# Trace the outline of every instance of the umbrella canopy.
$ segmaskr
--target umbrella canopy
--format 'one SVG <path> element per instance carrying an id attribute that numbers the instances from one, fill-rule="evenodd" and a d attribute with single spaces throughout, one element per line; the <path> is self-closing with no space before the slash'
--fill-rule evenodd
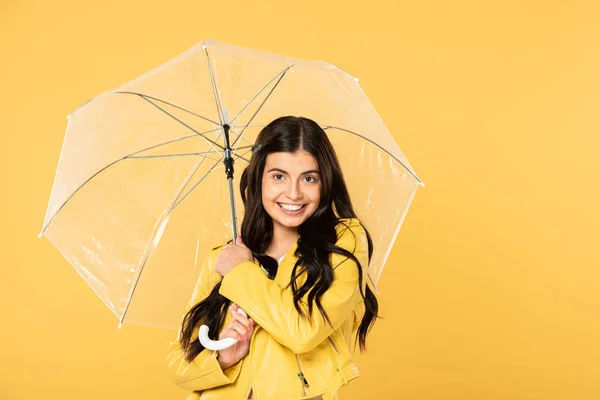
<path id="1" fill-rule="evenodd" d="M 329 63 L 291 58 L 205 40 L 135 80 L 96 96 L 70 115 L 54 183 L 41 234 L 47 237 L 121 321 L 176 328 L 194 287 L 204 257 L 210 249 L 230 239 L 232 230 L 229 189 L 223 166 L 225 124 L 228 128 L 236 172 L 234 178 L 237 202 L 237 218 L 241 221 L 243 210 L 239 198 L 239 177 L 251 154 L 250 148 L 261 129 L 272 120 L 285 115 L 303 116 L 315 120 L 324 129 L 336 149 L 355 209 L 374 240 L 374 253 L 369 269 L 370 280 L 375 289 L 385 263 L 416 190 L 422 183 L 362 90 L 356 78 Z"/>

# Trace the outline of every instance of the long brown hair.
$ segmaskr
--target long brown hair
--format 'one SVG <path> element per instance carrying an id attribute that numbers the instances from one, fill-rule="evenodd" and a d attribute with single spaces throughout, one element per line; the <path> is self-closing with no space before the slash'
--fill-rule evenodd
<path id="1" fill-rule="evenodd" d="M 314 214 L 298 227 L 299 239 L 295 255 L 298 259 L 292 273 L 291 286 L 296 310 L 305 318 L 311 317 L 315 306 L 329 323 L 329 319 L 319 300 L 333 283 L 333 270 L 329 262 L 329 254 L 336 253 L 355 261 L 359 274 L 359 289 L 365 304 L 365 312 L 356 334 L 361 352 L 366 349 L 366 337 L 377 317 L 378 301 L 367 284 L 364 294 L 362 289 L 363 266 L 351 252 L 335 245 L 337 239 L 336 226 L 344 219 L 357 217 L 352 205 L 339 163 L 333 147 L 326 134 L 317 123 L 307 118 L 288 116 L 276 119 L 261 130 L 256 141 L 248 167 L 243 171 L 240 182 L 240 191 L 245 210 L 241 231 L 242 241 L 267 270 L 270 279 L 274 279 L 277 269 L 277 261 L 264 254 L 273 237 L 273 221 L 262 205 L 262 178 L 268 154 L 279 152 L 295 152 L 301 149 L 312 155 L 317 161 L 322 181 L 320 203 Z M 212 290 L 209 296 L 190 309 L 183 320 L 180 342 L 188 361 L 193 360 L 204 348 L 198 340 L 192 341 L 192 334 L 201 322 L 207 325 L 214 340 L 224 323 L 230 301 L 219 293 L 220 282 Z M 368 253 L 370 262 L 373 249 L 371 237 L 363 224 L 368 241 Z M 308 292 L 308 316 L 300 306 L 301 300 Z M 304 271 L 308 274 L 302 286 L 297 287 L 296 278 Z"/>

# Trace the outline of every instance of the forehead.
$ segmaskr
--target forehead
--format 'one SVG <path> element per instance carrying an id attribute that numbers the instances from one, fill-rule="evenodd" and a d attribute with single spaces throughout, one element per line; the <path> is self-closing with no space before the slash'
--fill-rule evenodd
<path id="1" fill-rule="evenodd" d="M 266 172 L 273 168 L 279 168 L 291 173 L 297 172 L 299 173 L 310 170 L 319 170 L 317 160 L 310 154 L 303 150 L 299 150 L 293 153 L 287 152 L 282 152 L 270 153 L 267 157 L 265 167 L 265 172 Z"/>

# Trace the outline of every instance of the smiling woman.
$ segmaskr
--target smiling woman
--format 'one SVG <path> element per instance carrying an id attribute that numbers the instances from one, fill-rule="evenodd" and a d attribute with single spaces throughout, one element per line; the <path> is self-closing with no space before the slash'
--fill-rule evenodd
<path id="1" fill-rule="evenodd" d="M 335 151 L 327 136 L 317 123 L 307 118 L 283 117 L 270 123 L 258 135 L 248 167 L 242 172 L 240 190 L 245 211 L 238 243 L 215 248 L 206 259 L 180 333 L 172 344 L 168 359 L 169 370 L 175 383 L 194 392 L 188 399 L 337 399 L 338 388 L 357 379 L 360 373 L 351 360 L 351 344 L 354 338 L 364 351 L 366 336 L 377 316 L 378 302 L 366 283 L 366 272 L 373 248 L 370 236 L 355 214 Z M 204 323 L 213 334 L 220 331 L 219 339 L 233 338 L 238 341 L 227 349 L 211 352 L 198 341 L 198 327 Z M 237 312 L 239 307 L 246 311 L 247 317 Z"/>
<path id="2" fill-rule="evenodd" d="M 314 157 L 304 150 L 299 150 L 293 153 L 285 152 L 272 153 L 267 156 L 262 184 L 262 202 L 265 210 L 273 220 L 274 230 L 276 230 L 275 236 L 280 236 L 279 232 L 288 228 L 296 228 L 313 215 L 320 203 L 321 181 L 317 162 Z"/>

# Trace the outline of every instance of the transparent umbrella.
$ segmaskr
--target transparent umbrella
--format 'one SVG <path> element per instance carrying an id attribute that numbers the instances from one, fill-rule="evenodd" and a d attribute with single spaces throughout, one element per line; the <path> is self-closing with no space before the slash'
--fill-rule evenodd
<path id="1" fill-rule="evenodd" d="M 238 177 L 252 155 L 250 149 L 261 128 L 281 115 L 303 116 L 314 120 L 322 126 L 336 149 L 356 211 L 373 237 L 374 251 L 369 270 L 369 280 L 375 291 L 387 258 L 418 187 L 424 186 L 362 90 L 356 78 L 328 63 L 281 56 L 204 40 L 173 59 L 130 82 L 94 97 L 70 115 L 50 199 L 41 233 L 48 238 L 122 323 L 128 322 L 176 329 L 194 288 L 202 261 L 210 249 L 231 239 L 243 212 L 240 201 Z M 227 180 L 227 159 L 230 155 L 236 170 Z"/>

